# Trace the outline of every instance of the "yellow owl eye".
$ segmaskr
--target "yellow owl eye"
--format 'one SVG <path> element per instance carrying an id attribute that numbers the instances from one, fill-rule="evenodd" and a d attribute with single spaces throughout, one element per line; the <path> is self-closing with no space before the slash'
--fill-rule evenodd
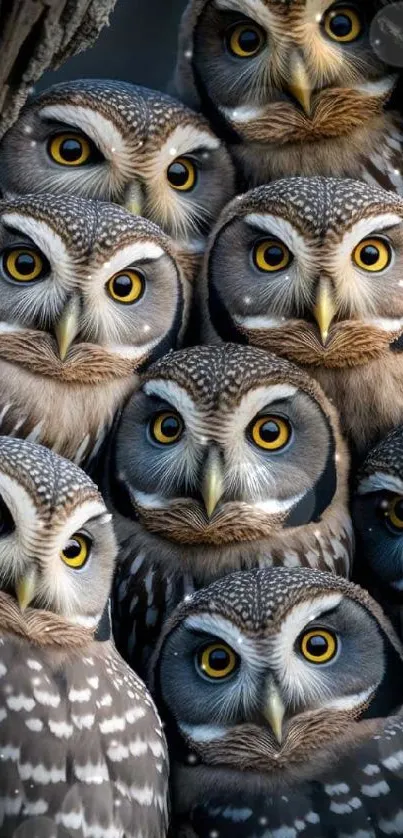
<path id="1" fill-rule="evenodd" d="M 197 170 L 195 165 L 189 158 L 183 157 L 179 157 L 171 163 L 167 170 L 167 178 L 169 183 L 175 190 L 182 191 L 190 191 L 195 185 L 197 177 Z"/>
<path id="2" fill-rule="evenodd" d="M 255 56 L 260 50 L 264 42 L 264 34 L 262 29 L 258 26 L 252 23 L 246 23 L 230 27 L 226 35 L 226 42 L 229 52 L 235 56 L 241 58 L 250 58 Z"/>
<path id="3" fill-rule="evenodd" d="M 399 530 L 403 530 L 403 496 L 397 495 L 392 497 L 392 498 L 386 506 L 384 514 L 387 519 L 388 523 L 395 529 Z"/>
<path id="4" fill-rule="evenodd" d="M 259 242 L 254 246 L 253 257 L 255 265 L 260 271 L 269 272 L 274 272 L 283 270 L 288 267 L 292 259 L 292 255 L 288 248 L 281 241 L 274 239 L 269 239 Z"/>
<path id="5" fill-rule="evenodd" d="M 162 412 L 152 419 L 150 426 L 151 437 L 157 442 L 161 444 L 168 445 L 175 443 L 179 440 L 182 435 L 184 428 L 183 422 L 179 414 L 168 412 Z"/>
<path id="6" fill-rule="evenodd" d="M 379 272 L 385 270 L 390 264 L 392 256 L 391 248 L 388 242 L 383 239 L 377 238 L 369 238 L 361 241 L 355 249 L 353 253 L 353 260 L 358 267 L 366 271 L 373 272 Z"/>
<path id="7" fill-rule="evenodd" d="M 348 43 L 357 39 L 361 33 L 362 29 L 362 23 L 356 10 L 348 7 L 339 7 L 327 12 L 324 19 L 324 27 L 327 35 L 333 40 L 343 43 Z"/>
<path id="8" fill-rule="evenodd" d="M 288 422 L 277 416 L 272 416 L 268 415 L 260 418 L 253 423 L 251 429 L 251 436 L 253 441 L 257 446 L 266 450 L 276 451 L 284 447 L 290 439 L 291 435 L 291 428 Z"/>
<path id="9" fill-rule="evenodd" d="M 301 653 L 305 659 L 312 663 L 319 664 L 323 664 L 328 662 L 333 659 L 336 654 L 338 646 L 337 636 L 326 630 L 318 628 L 306 632 L 299 637 L 299 648 Z"/>
<path id="10" fill-rule="evenodd" d="M 44 258 L 39 251 L 22 246 L 4 252 L 2 258 L 2 264 L 4 272 L 8 277 L 15 281 L 22 282 L 31 282 L 40 278 L 46 274 L 48 266 Z"/>
<path id="11" fill-rule="evenodd" d="M 89 537 L 81 533 L 75 533 L 69 540 L 61 552 L 61 558 L 64 563 L 70 567 L 77 569 L 83 567 L 90 554 L 91 544 Z"/>
<path id="12" fill-rule="evenodd" d="M 138 301 L 143 295 L 145 288 L 145 279 L 143 274 L 139 271 L 130 269 L 125 270 L 114 274 L 108 282 L 107 287 L 109 294 L 115 301 L 126 304 L 130 304 Z"/>
<path id="13" fill-rule="evenodd" d="M 224 679 L 233 673 L 239 662 L 238 657 L 231 648 L 224 643 L 213 643 L 200 649 L 196 657 L 197 667 L 202 674 L 210 679 L 217 680 Z"/>
<path id="14" fill-rule="evenodd" d="M 92 156 L 93 148 L 89 140 L 80 134 L 72 132 L 70 133 L 64 133 L 54 136 L 49 140 L 48 147 L 48 152 L 50 156 L 56 163 L 66 166 L 81 166 L 88 162 Z"/>

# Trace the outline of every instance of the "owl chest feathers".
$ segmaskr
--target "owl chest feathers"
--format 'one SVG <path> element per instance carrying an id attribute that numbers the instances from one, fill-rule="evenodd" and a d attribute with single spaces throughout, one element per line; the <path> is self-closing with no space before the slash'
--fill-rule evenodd
<path id="1" fill-rule="evenodd" d="M 306 176 L 350 177 L 403 194 L 403 175 L 401 171 L 401 161 L 403 134 L 401 119 L 396 116 L 390 114 L 377 117 L 343 136 L 311 137 L 309 141 L 293 141 L 282 144 L 267 144 L 251 139 L 248 143 L 234 146 L 233 152 L 245 173 L 250 184 L 255 185 L 283 177 Z"/>
<path id="2" fill-rule="evenodd" d="M 71 381 L 46 375 L 36 374 L 32 368 L 4 359 L 0 348 L 0 434 L 20 437 L 45 445 L 65 457 L 79 463 L 86 459 L 102 441 L 103 435 L 111 424 L 116 411 L 136 385 L 136 376 L 127 367 L 125 374 L 104 377 L 92 382 L 90 375 Z"/>

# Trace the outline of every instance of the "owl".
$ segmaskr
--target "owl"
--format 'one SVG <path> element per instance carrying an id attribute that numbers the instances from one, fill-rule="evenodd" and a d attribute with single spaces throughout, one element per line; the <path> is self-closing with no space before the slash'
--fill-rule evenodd
<path id="1" fill-rule="evenodd" d="M 319 178 L 292 178 L 254 189 L 230 203 L 222 214 L 212 235 L 205 262 L 205 275 L 201 291 L 205 339 L 214 342 L 218 338 L 249 343 L 281 355 L 301 365 L 316 377 L 340 413 L 342 426 L 358 456 L 403 420 L 403 363 L 401 354 L 403 326 L 403 199 L 379 188 L 357 181 Z"/>
<path id="2" fill-rule="evenodd" d="M 403 425 L 391 432 L 371 450 L 356 476 L 353 504 L 353 521 L 357 536 L 357 548 L 354 566 L 354 576 L 380 601 L 399 632 L 403 637 L 403 445 Z"/>
<path id="3" fill-rule="evenodd" d="M 312 838 L 366 838 L 402 834 L 401 788 L 403 771 L 402 646 L 378 604 L 361 588 L 333 575 L 306 569 L 268 568 L 235 573 L 194 594 L 178 607 L 166 624 L 152 668 L 155 697 L 163 717 L 171 755 L 173 804 L 178 830 L 175 834 L 188 838 L 295 838 L 299 834 Z"/>
<path id="4" fill-rule="evenodd" d="M 234 570 L 264 565 L 298 566 L 302 564 L 348 576 L 352 551 L 352 536 L 347 497 L 348 457 L 335 412 L 316 383 L 297 367 L 262 350 L 230 344 L 215 347 L 193 347 L 169 354 L 146 370 L 139 388 L 124 408 L 112 438 L 105 494 L 115 515 L 120 550 L 113 595 L 114 634 L 119 651 L 137 670 L 143 671 L 163 620 L 184 595 Z"/>
<path id="5" fill-rule="evenodd" d="M 198 264 L 206 233 L 222 207 L 234 195 L 235 187 L 232 162 L 223 144 L 213 133 L 206 119 L 167 95 L 123 82 L 103 79 L 71 81 L 53 86 L 30 101 L 21 112 L 20 118 L 4 137 L 0 147 L 0 188 L 5 196 L 46 192 L 114 202 L 150 219 L 176 240 L 186 255 L 193 270 Z"/>
<path id="6" fill-rule="evenodd" d="M 175 86 L 179 94 L 188 104 L 202 109 L 220 135 L 224 138 L 248 186 L 255 186 L 281 177 L 300 175 L 348 176 L 366 180 L 403 193 L 402 160 L 403 129 L 400 109 L 394 110 L 399 101 L 397 69 L 385 63 L 378 36 L 389 0 L 362 0 L 352 3 L 330 2 L 326 0 L 292 0 L 286 3 L 275 0 L 190 0 L 185 11 L 180 32 Z"/>
<path id="7" fill-rule="evenodd" d="M 187 281 L 174 243 L 151 222 L 132 215 L 118 206 L 70 197 L 37 195 L 0 202 L 0 433 L 40 442 L 80 464 L 95 453 L 118 408 L 136 386 L 139 370 L 167 350 L 178 345 L 186 314 L 184 285 Z"/>
<path id="8" fill-rule="evenodd" d="M 161 724 L 153 703 L 142 682 L 119 657 L 111 640 L 107 604 L 116 553 L 116 543 L 110 516 L 94 483 L 76 466 L 43 447 L 18 439 L 0 437 L 0 759 L 0 833 L 3 838 L 63 838 L 76 835 L 104 838 L 163 838 L 166 834 L 167 754 Z"/>

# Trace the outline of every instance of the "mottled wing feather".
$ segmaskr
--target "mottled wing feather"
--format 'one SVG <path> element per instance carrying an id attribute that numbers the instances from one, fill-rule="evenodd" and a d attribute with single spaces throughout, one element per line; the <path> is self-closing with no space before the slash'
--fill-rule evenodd
<path id="1" fill-rule="evenodd" d="M 101 838 L 162 838 L 166 834 L 167 758 L 165 742 L 160 722 L 151 699 L 140 679 L 130 671 L 109 643 L 93 643 L 87 656 L 56 657 L 56 653 L 35 648 L 17 640 L 7 638 L 0 641 L 0 835 L 4 838 L 33 835 L 32 831 L 16 833 L 16 829 L 41 817 L 46 825 L 40 838 L 72 836 L 78 838 L 93 835 Z M 52 822 L 66 831 L 49 831 Z"/>
<path id="2" fill-rule="evenodd" d="M 162 563 L 153 560 L 138 552 L 133 552 L 129 542 L 121 548 L 114 582 L 112 600 L 112 612 L 113 632 L 116 645 L 120 654 L 141 677 L 146 677 L 148 663 L 160 634 L 163 623 L 167 617 L 184 597 L 194 589 L 193 582 L 187 575 L 165 569 Z"/>
<path id="3" fill-rule="evenodd" d="M 210 798 L 194 808 L 187 820 L 198 838 L 209 838 L 215 833 L 222 838 L 296 838 L 299 834 L 307 838 L 376 838 L 387 835 L 403 835 L 403 719 L 401 714 L 383 723 L 378 735 L 352 750 L 351 754 L 337 762 L 332 770 L 321 779 L 302 783 L 283 791 L 252 795 L 246 791 L 216 800 Z"/>

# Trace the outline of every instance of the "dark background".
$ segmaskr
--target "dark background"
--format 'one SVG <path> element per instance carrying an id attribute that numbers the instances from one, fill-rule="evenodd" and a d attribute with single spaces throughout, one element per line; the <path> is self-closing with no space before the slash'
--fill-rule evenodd
<path id="1" fill-rule="evenodd" d="M 35 91 L 41 90 L 56 82 L 83 77 L 121 79 L 146 86 L 166 90 L 170 82 L 175 64 L 177 32 L 181 14 L 187 0 L 118 0 L 110 19 L 110 26 L 103 29 L 94 47 L 68 60 L 59 70 L 46 73 L 35 87 Z"/>

